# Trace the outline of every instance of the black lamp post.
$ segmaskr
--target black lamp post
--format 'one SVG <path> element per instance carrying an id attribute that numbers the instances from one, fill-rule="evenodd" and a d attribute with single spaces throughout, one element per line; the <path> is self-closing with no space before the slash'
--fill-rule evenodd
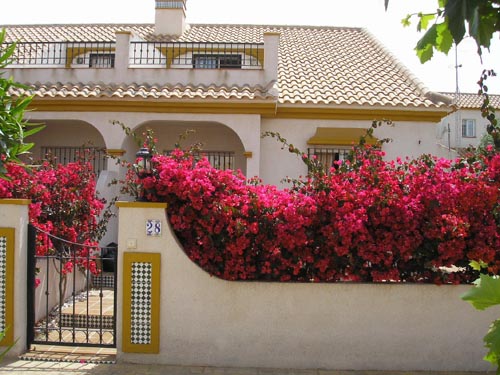
<path id="1" fill-rule="evenodd" d="M 151 165 L 151 160 L 152 156 L 148 148 L 142 147 L 136 154 L 137 160 L 135 166 L 135 171 L 140 181 L 141 180 L 148 176 L 152 174 Z M 140 195 L 138 198 L 139 201 L 147 201 L 144 189 L 142 185 L 140 188 Z"/>

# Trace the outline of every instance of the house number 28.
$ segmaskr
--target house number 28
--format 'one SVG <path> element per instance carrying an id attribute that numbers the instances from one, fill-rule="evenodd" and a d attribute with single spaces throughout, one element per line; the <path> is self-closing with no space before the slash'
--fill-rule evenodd
<path id="1" fill-rule="evenodd" d="M 146 235 L 149 236 L 161 236 L 161 220 L 152 220 L 150 219 L 146 221 Z"/>

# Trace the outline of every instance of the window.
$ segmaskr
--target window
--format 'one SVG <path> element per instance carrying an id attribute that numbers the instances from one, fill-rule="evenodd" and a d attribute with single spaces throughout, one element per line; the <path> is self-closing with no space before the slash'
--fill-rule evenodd
<path id="1" fill-rule="evenodd" d="M 198 54 L 193 55 L 193 68 L 208 69 L 216 69 L 220 68 L 225 69 L 241 69 L 242 65 L 242 59 L 241 55 L 228 55 Z"/>
<path id="2" fill-rule="evenodd" d="M 476 124 L 475 120 L 471 119 L 463 119 L 462 122 L 462 137 L 467 138 L 472 138 L 476 137 Z"/>
<path id="3" fill-rule="evenodd" d="M 106 54 L 102 54 L 92 53 L 90 55 L 89 63 L 89 67 L 94 68 L 114 68 L 115 58 L 115 54 L 110 53 Z"/>
<path id="4" fill-rule="evenodd" d="M 217 69 L 218 67 L 218 58 L 215 56 L 196 55 L 195 54 L 193 67 L 195 68 L 204 69 Z"/>
<path id="5" fill-rule="evenodd" d="M 367 129 L 361 128 L 328 128 L 318 127 L 315 134 L 306 142 L 310 147 L 308 150 L 308 157 L 315 157 L 321 163 L 324 168 L 326 173 L 329 173 L 331 168 L 336 166 L 336 161 L 341 161 L 346 159 L 354 145 L 358 144 L 360 137 L 365 137 L 366 144 L 376 147 L 379 147 L 377 138 L 373 137 L 366 137 Z"/>
<path id="6" fill-rule="evenodd" d="M 317 160 L 321 163 L 324 168 L 326 173 L 329 173 L 330 169 L 337 167 L 335 162 L 345 160 L 351 150 L 347 148 L 330 148 L 325 147 L 321 148 L 308 148 L 308 158 L 315 156 Z"/>

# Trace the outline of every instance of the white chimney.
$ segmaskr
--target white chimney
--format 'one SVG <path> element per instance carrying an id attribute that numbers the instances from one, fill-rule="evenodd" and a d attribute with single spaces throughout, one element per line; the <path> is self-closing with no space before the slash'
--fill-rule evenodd
<path id="1" fill-rule="evenodd" d="M 155 16 L 155 34 L 163 34 L 176 36 L 180 36 L 186 29 L 186 4 L 187 0 L 172 0 L 168 1 L 164 0 L 155 0 L 156 5 Z"/>

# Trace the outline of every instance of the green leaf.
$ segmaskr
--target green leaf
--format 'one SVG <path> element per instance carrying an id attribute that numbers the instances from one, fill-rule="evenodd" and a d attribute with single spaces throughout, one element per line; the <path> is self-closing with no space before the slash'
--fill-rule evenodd
<path id="1" fill-rule="evenodd" d="M 494 33 L 500 30 L 500 22 L 498 25 L 497 23 L 500 18 L 500 10 L 497 8 L 495 8 L 489 12 L 484 12 L 482 15 L 478 14 L 476 19 L 474 21 L 478 23 L 477 27 L 474 31 L 468 31 L 471 35 L 476 41 L 478 45 L 486 48 L 490 48 L 490 43 Z"/>
<path id="2" fill-rule="evenodd" d="M 462 299 L 472 304 L 475 308 L 479 310 L 483 310 L 489 307 L 494 306 L 500 304 L 500 279 L 492 276 L 481 274 L 479 279 L 475 281 L 475 286 L 474 286 L 461 296 Z"/>
<path id="3" fill-rule="evenodd" d="M 429 22 L 435 19 L 435 14 L 425 14 L 419 13 L 419 18 L 420 18 L 418 26 L 417 24 L 417 29 L 418 31 L 425 30 L 428 28 Z"/>
<path id="4" fill-rule="evenodd" d="M 485 347 L 489 349 L 489 351 L 483 359 L 497 366 L 499 365 L 500 345 L 500 320 L 495 320 L 491 325 L 487 334 L 483 339 L 485 343 Z"/>
<path id="5" fill-rule="evenodd" d="M 416 47 L 417 55 L 422 63 L 424 63 L 432 58 L 433 54 L 433 49 L 436 44 L 437 36 L 437 27 L 435 23 L 431 28 L 429 28 L 422 38 L 418 42 Z"/>
<path id="6" fill-rule="evenodd" d="M 444 22 L 436 25 L 437 34 L 436 41 L 436 48 L 440 51 L 446 54 L 449 52 L 453 44 L 453 38 L 449 30 L 447 22 L 446 21 Z"/>
<path id="7" fill-rule="evenodd" d="M 445 17 L 448 22 L 449 28 L 454 40 L 457 44 L 461 42 L 464 36 L 466 31 L 465 26 L 466 17 L 468 8 L 467 2 L 476 2 L 473 0 L 451 0 L 446 3 L 445 9 Z"/>
<path id="8" fill-rule="evenodd" d="M 405 27 L 407 27 L 411 25 L 410 18 L 411 20 L 411 15 L 407 15 L 406 17 L 401 20 L 402 25 Z"/>
<path id="9" fill-rule="evenodd" d="M 27 137 L 37 133 L 45 128 L 45 127 L 43 124 L 42 126 L 38 126 L 29 130 L 25 130 L 24 135 L 24 137 Z M 34 124 L 27 124 L 28 126 L 32 126 Z"/>
<path id="10" fill-rule="evenodd" d="M 479 261 L 470 261 L 470 263 L 469 264 L 472 269 L 476 271 L 480 271 L 482 270 L 480 269 L 487 268 L 487 264 L 481 260 Z"/>

